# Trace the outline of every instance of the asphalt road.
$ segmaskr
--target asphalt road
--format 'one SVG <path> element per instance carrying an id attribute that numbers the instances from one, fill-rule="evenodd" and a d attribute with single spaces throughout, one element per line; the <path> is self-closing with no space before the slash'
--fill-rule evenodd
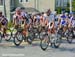
<path id="1" fill-rule="evenodd" d="M 61 43 L 60 47 L 56 49 L 55 48 L 47 47 L 49 48 L 45 51 L 42 50 L 39 45 L 40 41 L 34 41 L 32 45 L 28 45 L 28 44 L 24 42 L 18 47 L 17 47 L 12 43 L 14 42 L 9 41 L 11 42 L 7 42 L 3 40 L 1 44 L 0 42 L 0 57 L 75 57 L 75 39 L 72 44 L 67 43 L 67 41 L 63 40 L 63 43 Z"/>

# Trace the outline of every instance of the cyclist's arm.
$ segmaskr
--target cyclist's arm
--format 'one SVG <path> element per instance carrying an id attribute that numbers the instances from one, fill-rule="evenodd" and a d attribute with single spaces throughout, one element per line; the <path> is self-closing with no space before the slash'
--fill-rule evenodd
<path id="1" fill-rule="evenodd" d="M 0 24 L 3 20 L 3 17 L 0 22 Z"/>
<path id="2" fill-rule="evenodd" d="M 60 24 L 61 20 L 61 18 L 58 18 L 58 26 Z"/>
<path id="3" fill-rule="evenodd" d="M 13 19 L 13 25 L 15 26 L 17 24 L 16 21 L 16 16 L 14 14 Z"/>

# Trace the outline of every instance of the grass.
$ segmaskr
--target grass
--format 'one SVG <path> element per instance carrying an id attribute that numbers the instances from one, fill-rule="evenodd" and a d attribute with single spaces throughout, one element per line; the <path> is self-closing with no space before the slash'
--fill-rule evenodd
<path id="1" fill-rule="evenodd" d="M 9 27 L 9 28 L 14 26 L 12 22 L 10 21 L 9 20 L 7 27 Z"/>

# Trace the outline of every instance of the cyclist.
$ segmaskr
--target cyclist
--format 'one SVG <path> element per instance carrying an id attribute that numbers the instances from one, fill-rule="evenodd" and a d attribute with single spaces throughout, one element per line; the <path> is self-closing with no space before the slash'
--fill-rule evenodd
<path id="1" fill-rule="evenodd" d="M 8 22 L 7 18 L 3 15 L 2 14 L 1 10 L 0 13 L 0 29 L 3 33 L 3 38 L 6 32 Z"/>
<path id="2" fill-rule="evenodd" d="M 50 9 L 47 11 L 48 21 L 48 25 L 47 25 L 49 28 L 49 33 L 55 33 L 55 23 L 54 16 Z"/>
<path id="3" fill-rule="evenodd" d="M 41 26 L 45 26 L 43 16 L 41 14 L 40 19 L 40 24 Z"/>
<path id="4" fill-rule="evenodd" d="M 69 17 L 69 26 L 67 27 L 70 27 L 74 26 L 75 22 L 73 13 L 71 13 Z"/>
<path id="5" fill-rule="evenodd" d="M 60 27 L 63 31 L 64 32 L 65 32 L 67 28 L 67 24 L 68 20 L 66 16 L 65 17 L 65 12 L 62 12 L 62 13 L 59 18 L 58 22 L 59 24 L 59 29 Z"/>
<path id="6" fill-rule="evenodd" d="M 13 23 L 15 27 L 18 27 L 19 25 L 25 25 L 26 19 L 26 17 L 24 16 L 22 11 L 20 7 L 19 7 L 15 9 L 17 10 L 16 11 L 14 15 L 13 16 Z M 24 27 L 25 26 L 23 26 L 23 27 Z"/>
<path id="7" fill-rule="evenodd" d="M 27 27 L 28 29 L 27 17 L 26 18 L 27 14 L 26 13 L 22 11 L 20 7 L 19 7 L 15 9 L 17 10 L 16 11 L 14 15 L 13 16 L 13 23 L 15 27 L 17 30 L 21 30 L 23 34 L 23 35 L 28 36 L 28 32 Z"/>
<path id="8" fill-rule="evenodd" d="M 47 27 L 48 21 L 48 17 L 46 13 L 44 13 L 43 16 L 44 22 Z"/>

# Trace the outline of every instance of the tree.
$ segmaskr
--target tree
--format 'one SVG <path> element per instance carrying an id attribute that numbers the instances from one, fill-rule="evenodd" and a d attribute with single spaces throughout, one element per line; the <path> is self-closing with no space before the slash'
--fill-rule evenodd
<path id="1" fill-rule="evenodd" d="M 61 12 L 61 7 L 58 7 L 55 9 L 59 15 Z"/>
<path id="2" fill-rule="evenodd" d="M 75 0 L 73 0 L 72 3 L 72 11 L 75 11 Z"/>
<path id="3" fill-rule="evenodd" d="M 67 7 L 65 9 L 66 12 L 69 12 L 71 10 L 69 9 L 70 5 L 68 1 L 67 3 Z"/>

